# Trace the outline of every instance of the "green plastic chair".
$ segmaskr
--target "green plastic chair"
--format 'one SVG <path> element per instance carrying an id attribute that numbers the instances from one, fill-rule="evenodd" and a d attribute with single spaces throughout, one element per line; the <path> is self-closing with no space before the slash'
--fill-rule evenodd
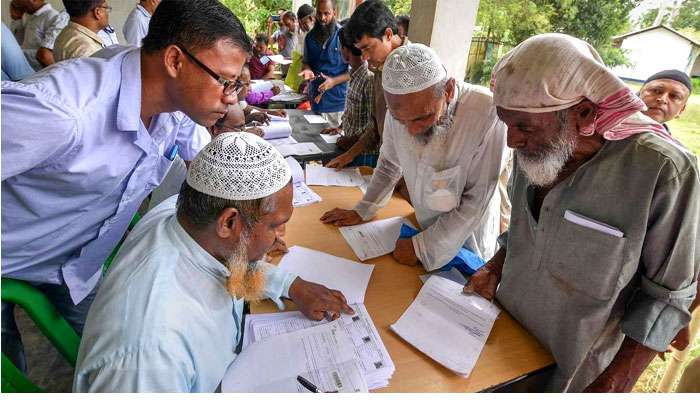
<path id="1" fill-rule="evenodd" d="M 8 278 L 2 278 L 2 301 L 15 304 L 22 307 L 43 334 L 44 334 L 71 366 L 75 367 L 80 341 L 80 337 L 58 312 L 42 292 L 31 285 L 25 282 Z M 3 352 L 1 365 L 2 371 L 1 392 L 41 392 L 46 391 L 33 383 L 18 369 Z M 123 237 L 103 264 L 103 274 L 110 267 L 124 239 Z M 129 232 L 141 219 L 140 213 L 136 213 L 133 217 L 128 228 Z"/>
<path id="2" fill-rule="evenodd" d="M 68 361 L 71 366 L 75 367 L 80 340 L 79 336 L 40 290 L 25 282 L 8 278 L 1 278 L 1 295 L 2 301 L 12 303 L 22 308 L 63 357 Z M 2 392 L 43 392 L 43 389 L 33 384 L 10 360 L 3 352 L 2 357 Z"/>

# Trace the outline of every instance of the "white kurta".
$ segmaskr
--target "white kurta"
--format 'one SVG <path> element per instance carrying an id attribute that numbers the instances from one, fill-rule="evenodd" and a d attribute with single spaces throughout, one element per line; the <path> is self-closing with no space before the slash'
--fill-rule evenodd
<path id="1" fill-rule="evenodd" d="M 506 142 L 506 127 L 497 117 L 491 94 L 486 88 L 457 83 L 455 99 L 447 111 L 453 113 L 453 121 L 446 133 L 434 135 L 426 145 L 415 140 L 400 123 L 387 112 L 382 145 L 378 163 L 366 193 L 355 209 L 365 221 L 373 218 L 379 208 L 385 205 L 402 175 L 406 182 L 418 221 L 424 230 L 412 239 L 418 258 L 429 272 L 442 267 L 456 255 L 461 247 L 465 247 L 487 260 L 495 254 L 499 232 L 499 216 L 500 194 L 496 189 L 500 173 L 504 167 L 507 153 Z"/>

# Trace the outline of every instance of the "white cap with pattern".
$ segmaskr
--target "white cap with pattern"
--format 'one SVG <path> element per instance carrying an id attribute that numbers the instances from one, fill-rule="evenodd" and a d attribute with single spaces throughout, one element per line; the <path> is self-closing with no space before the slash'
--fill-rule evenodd
<path id="1" fill-rule="evenodd" d="M 200 151 L 191 164 L 186 179 L 187 183 L 194 189 L 200 192 L 211 196 L 232 200 L 252 200 L 266 197 L 279 191 L 289 183 L 291 178 L 291 171 L 283 156 L 271 144 L 254 134 L 243 132 L 230 132 L 219 135 Z"/>
<path id="2" fill-rule="evenodd" d="M 384 90 L 391 94 L 399 95 L 418 92 L 433 86 L 443 80 L 447 75 L 446 70 L 434 50 L 427 46 L 417 43 L 411 43 L 400 47 L 390 53 L 383 65 L 382 85 Z"/>

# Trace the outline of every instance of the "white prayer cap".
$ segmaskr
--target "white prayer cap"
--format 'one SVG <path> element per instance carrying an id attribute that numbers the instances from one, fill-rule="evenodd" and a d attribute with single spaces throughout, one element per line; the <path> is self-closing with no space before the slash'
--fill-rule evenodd
<path id="1" fill-rule="evenodd" d="M 385 91 L 391 94 L 399 95 L 418 92 L 433 86 L 441 81 L 446 77 L 447 73 L 438 56 L 433 49 L 422 44 L 416 43 L 412 43 L 399 47 L 391 52 L 385 61 L 383 67 L 382 84 Z"/>
<path id="2" fill-rule="evenodd" d="M 270 144 L 256 135 L 245 132 L 228 132 L 220 135 L 213 139 L 205 148 L 200 151 L 191 164 L 186 179 L 187 183 L 194 189 L 200 192 L 211 196 L 232 200 L 251 200 L 263 198 L 276 193 L 289 183 L 291 178 L 291 171 L 283 156 Z"/>

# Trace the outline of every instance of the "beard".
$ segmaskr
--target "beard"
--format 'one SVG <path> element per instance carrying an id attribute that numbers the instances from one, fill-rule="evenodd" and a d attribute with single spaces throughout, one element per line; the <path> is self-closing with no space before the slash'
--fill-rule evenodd
<path id="1" fill-rule="evenodd" d="M 318 22 L 314 25 L 315 37 L 318 43 L 323 44 L 328 40 L 335 31 L 336 27 L 336 22 L 334 18 L 329 24 L 323 25 L 322 23 Z"/>
<path id="2" fill-rule="evenodd" d="M 233 297 L 253 302 L 261 300 L 263 296 L 265 284 L 265 270 L 258 265 L 258 261 L 248 262 L 248 256 L 247 247 L 249 239 L 247 235 L 242 234 L 237 247 L 234 251 L 226 260 L 225 264 L 230 273 L 226 285 L 228 293 Z"/>
<path id="3" fill-rule="evenodd" d="M 448 131 L 452 124 L 453 118 L 450 112 L 446 112 L 443 116 L 438 119 L 437 123 L 433 125 L 424 131 L 414 136 L 413 136 L 415 143 L 424 146 L 428 145 L 434 137 L 445 137 Z"/>
<path id="4" fill-rule="evenodd" d="M 517 164 L 524 173 L 527 179 L 532 185 L 540 187 L 545 187 L 550 185 L 554 182 L 566 163 L 572 156 L 577 143 L 577 134 L 574 130 L 567 127 L 567 121 L 562 121 L 559 134 L 547 144 L 547 148 L 537 153 L 527 152 L 521 149 L 514 151 L 517 158 Z"/>

